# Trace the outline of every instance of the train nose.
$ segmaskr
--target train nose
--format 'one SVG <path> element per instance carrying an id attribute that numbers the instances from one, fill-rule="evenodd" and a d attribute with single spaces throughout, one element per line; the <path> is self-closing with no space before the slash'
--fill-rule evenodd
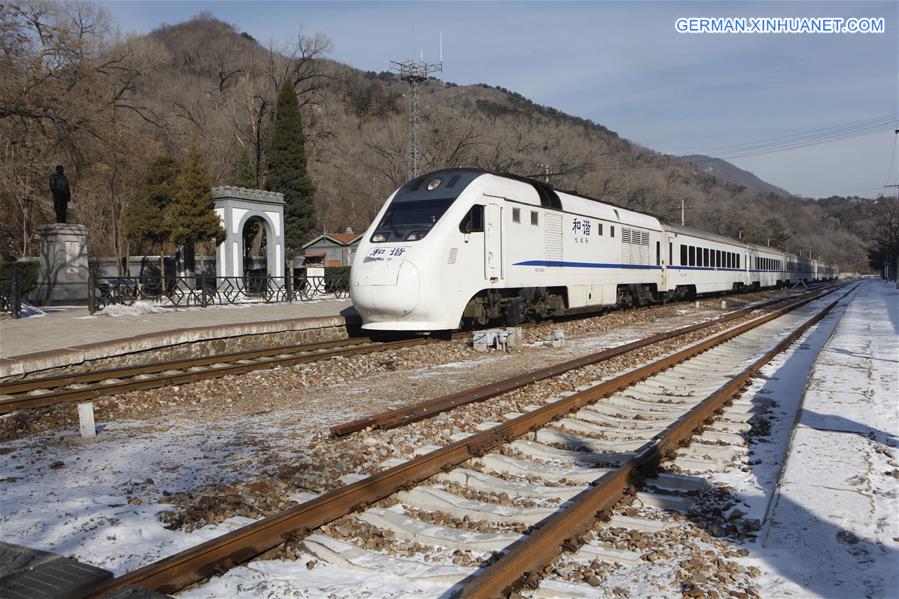
<path id="1" fill-rule="evenodd" d="M 404 260 L 396 271 L 395 277 L 389 277 L 379 276 L 374 278 L 363 276 L 353 282 L 351 289 L 352 300 L 357 309 L 364 317 L 379 319 L 393 319 L 405 316 L 412 312 L 418 305 L 420 292 L 419 288 L 420 280 L 418 270 L 412 262 Z"/>

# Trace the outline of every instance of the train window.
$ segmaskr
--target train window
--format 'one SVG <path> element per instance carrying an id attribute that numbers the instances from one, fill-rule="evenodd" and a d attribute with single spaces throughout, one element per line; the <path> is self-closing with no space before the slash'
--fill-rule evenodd
<path id="1" fill-rule="evenodd" d="M 722 267 L 722 255 L 721 257 L 722 252 L 719 250 L 715 250 L 715 264 L 716 268 L 718 268 Z"/>
<path id="2" fill-rule="evenodd" d="M 371 241 L 375 243 L 394 241 L 413 241 L 423 238 L 437 222 L 455 200 L 454 197 L 444 199 L 410 200 L 391 203 L 371 237 Z"/>
<path id="3" fill-rule="evenodd" d="M 475 204 L 472 207 L 460 222 L 459 227 L 460 232 L 467 233 L 480 232 L 484 232 L 484 206 Z"/>
<path id="4" fill-rule="evenodd" d="M 709 251 L 706 247 L 703 250 L 703 266 L 707 266 L 706 267 L 710 266 L 710 262 Z"/>
<path id="5" fill-rule="evenodd" d="M 689 246 L 689 266 L 695 266 L 695 250 L 696 250 L 695 246 Z"/>
<path id="6" fill-rule="evenodd" d="M 742 255 L 737 254 L 736 256 L 737 260 L 736 264 L 738 269 L 739 267 L 740 269 L 741 256 Z"/>
<path id="7" fill-rule="evenodd" d="M 685 266 L 683 265 L 688 265 L 688 247 L 685 245 L 680 245 L 680 265 Z"/>
<path id="8" fill-rule="evenodd" d="M 656 264 L 659 265 L 661 264 L 660 247 L 660 242 L 656 241 Z"/>
<path id="9" fill-rule="evenodd" d="M 512 221 L 516 223 L 520 223 L 520 208 L 514 207 L 512 209 Z"/>
<path id="10" fill-rule="evenodd" d="M 531 225 L 538 226 L 539 224 L 539 213 L 536 211 L 531 211 Z"/>
<path id="11" fill-rule="evenodd" d="M 601 236 L 602 236 L 603 232 L 603 225 L 602 223 L 598 223 L 597 227 L 598 235 Z"/>
<path id="12" fill-rule="evenodd" d="M 674 259 L 673 252 L 673 243 L 669 241 L 669 252 L 668 257 L 669 265 L 673 264 L 673 257 Z"/>
<path id="13" fill-rule="evenodd" d="M 615 228 L 614 226 L 610 226 L 610 235 L 613 239 L 615 236 Z"/>

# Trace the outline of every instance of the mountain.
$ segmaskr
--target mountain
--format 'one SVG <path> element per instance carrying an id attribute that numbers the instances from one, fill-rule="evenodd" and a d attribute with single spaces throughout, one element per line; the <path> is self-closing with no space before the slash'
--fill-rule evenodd
<path id="1" fill-rule="evenodd" d="M 745 187 L 763 194 L 772 193 L 786 198 L 792 196 L 788 191 L 762 180 L 753 173 L 739 168 L 731 163 L 721 159 L 703 155 L 694 154 L 680 157 L 680 159 L 692 165 L 702 172 L 707 173 L 719 179 L 736 185 Z"/>
<path id="2" fill-rule="evenodd" d="M 291 81 L 297 89 L 305 134 L 309 173 L 317 190 L 315 200 L 318 228 L 328 231 L 365 230 L 388 196 L 407 179 L 407 85 L 395 73 L 363 71 L 330 59 L 331 44 L 324 35 L 300 36 L 291 44 L 270 49 L 236 27 L 204 13 L 187 21 L 161 27 L 144 36 L 90 40 L 78 72 L 61 71 L 58 85 L 44 93 L 47 110 L 18 105 L 44 88 L 30 82 L 46 80 L 39 54 L 26 60 L 0 62 L 0 71 L 12 69 L 0 90 L 0 117 L 7 103 L 21 115 L 21 120 L 0 119 L 0 138 L 25 140 L 27 147 L 46 148 L 40 157 L 22 156 L 21 165 L 66 163 L 71 185 L 79 191 L 81 213 L 103 234 L 92 235 L 90 251 L 96 255 L 123 255 L 129 241 L 122 233 L 122 217 L 147 166 L 162 153 L 182 158 L 191 146 L 200 146 L 215 185 L 247 184 L 264 185 L 276 94 L 283 81 Z M 844 213 L 829 213 L 822 204 L 796 198 L 779 189 L 761 188 L 733 172 L 753 176 L 721 161 L 698 168 L 683 159 L 646 148 L 596 122 L 538 104 L 512 90 L 486 84 L 462 85 L 430 78 L 420 86 L 420 140 L 423 171 L 466 166 L 548 180 L 555 187 L 656 216 L 666 221 L 679 223 L 682 203 L 686 204 L 686 224 L 731 237 L 806 253 L 858 270 L 866 269 L 869 237 L 848 226 Z M 41 224 L 23 213 L 1 221 Z M 71 93 L 68 76 L 83 77 Z M 14 193 L 0 207 L 17 205 Z M 9 233 L 10 244 L 18 244 L 19 233 Z M 91 28 L 90 35 L 100 36 L 103 28 Z"/>

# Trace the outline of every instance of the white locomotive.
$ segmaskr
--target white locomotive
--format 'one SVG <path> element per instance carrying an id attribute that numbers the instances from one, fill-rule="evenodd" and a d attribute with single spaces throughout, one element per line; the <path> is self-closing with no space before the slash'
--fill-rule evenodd
<path id="1" fill-rule="evenodd" d="M 447 169 L 420 176 L 403 185 L 388 199 L 357 247 L 350 276 L 351 296 L 367 330 L 437 331 L 498 322 L 506 324 L 617 305 L 640 305 L 669 298 L 685 298 L 703 294 L 785 285 L 797 282 L 835 278 L 836 267 L 769 248 L 757 246 L 694 229 L 664 224 L 654 217 L 556 190 L 540 182 L 473 169 Z"/>

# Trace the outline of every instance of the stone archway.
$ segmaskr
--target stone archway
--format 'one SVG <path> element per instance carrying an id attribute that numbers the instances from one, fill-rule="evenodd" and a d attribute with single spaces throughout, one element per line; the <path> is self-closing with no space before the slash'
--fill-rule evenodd
<path id="1" fill-rule="evenodd" d="M 215 210 L 226 233 L 226 239 L 217 247 L 216 264 L 217 276 L 238 279 L 243 279 L 245 270 L 245 252 L 244 231 L 247 224 L 261 223 L 266 237 L 265 258 L 267 274 L 272 277 L 284 277 L 284 228 L 283 217 L 284 201 L 281 193 L 235 187 L 212 187 Z"/>

